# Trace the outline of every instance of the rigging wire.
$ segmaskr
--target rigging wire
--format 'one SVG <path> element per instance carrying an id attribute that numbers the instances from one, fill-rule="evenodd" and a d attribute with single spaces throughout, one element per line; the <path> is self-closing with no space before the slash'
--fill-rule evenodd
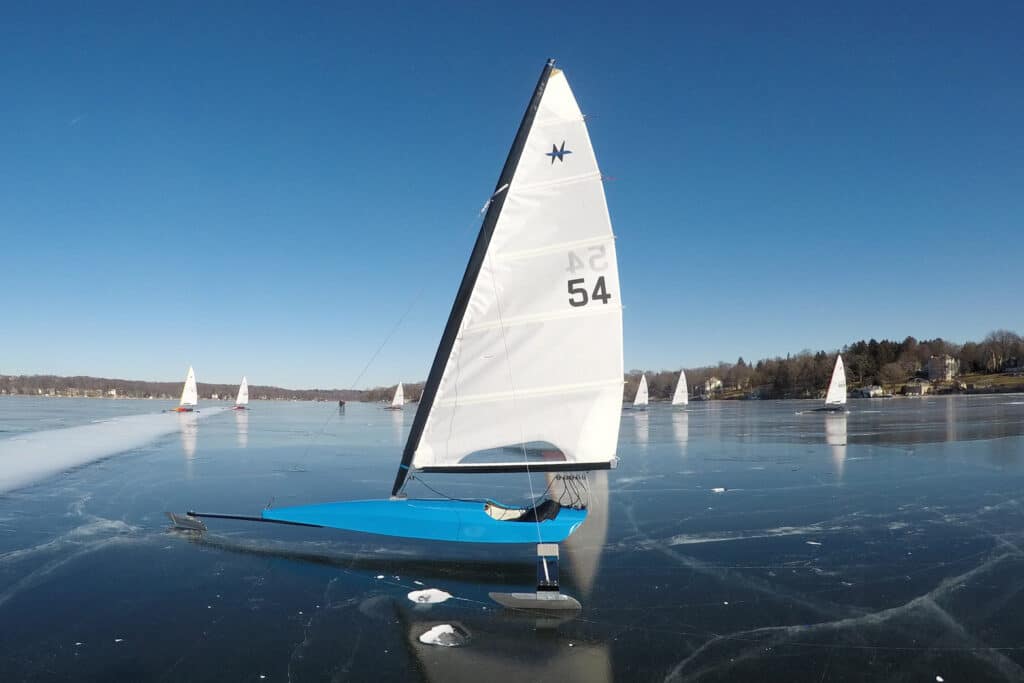
<path id="1" fill-rule="evenodd" d="M 512 397 L 512 409 L 520 434 L 520 443 L 530 491 L 531 499 L 536 500 L 530 468 L 529 458 L 526 446 L 522 420 L 518 413 L 518 405 L 516 388 L 513 376 L 509 351 L 502 314 L 502 310 L 494 275 L 494 270 L 491 266 L 492 260 L 489 254 L 487 256 L 489 273 L 493 290 L 497 314 Z M 534 515 L 535 526 L 538 544 L 543 543 L 543 539 L 538 516 Z M 549 481 L 555 481 L 554 477 Z"/>
<path id="2" fill-rule="evenodd" d="M 355 391 L 358 384 L 382 351 L 398 331 L 408 316 L 424 294 L 429 278 L 419 278 L 420 285 L 411 298 L 407 306 L 355 378 L 347 384 L 347 391 Z M 495 197 L 507 188 L 507 184 L 494 192 L 487 200 L 471 221 L 461 230 L 456 233 L 460 237 L 479 224 L 480 220 Z M 303 451 L 302 458 L 304 459 L 318 438 L 326 432 L 327 428 L 338 415 L 333 410 L 317 431 L 311 434 Z M 449 245 L 459 243 L 454 241 Z"/>
<path id="3" fill-rule="evenodd" d="M 447 500 L 470 502 L 491 503 L 502 504 L 497 501 L 487 498 L 473 498 L 457 497 L 449 495 L 431 485 L 421 476 L 410 474 L 407 480 L 415 480 L 434 493 Z M 549 492 L 555 480 L 552 480 L 541 494 L 541 498 Z"/>

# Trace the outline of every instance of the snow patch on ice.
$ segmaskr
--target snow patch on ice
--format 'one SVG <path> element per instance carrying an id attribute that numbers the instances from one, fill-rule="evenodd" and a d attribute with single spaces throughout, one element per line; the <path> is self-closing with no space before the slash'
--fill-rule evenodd
<path id="1" fill-rule="evenodd" d="M 441 624 L 433 627 L 419 636 L 419 641 L 425 644 L 446 647 L 457 647 L 463 645 L 467 642 L 467 636 L 464 632 L 449 624 Z"/>
<path id="2" fill-rule="evenodd" d="M 449 593 L 438 589 L 431 588 L 422 590 L 410 592 L 407 597 L 411 602 L 422 604 L 435 604 L 445 602 L 453 596 Z"/>
<path id="3" fill-rule="evenodd" d="M 194 427 L 197 420 L 221 412 L 225 408 L 209 408 L 199 413 L 179 414 L 148 414 L 113 418 L 101 422 L 65 428 L 33 432 L 0 440 L 0 493 L 24 487 L 34 482 L 94 461 L 141 447 L 161 437 Z"/>

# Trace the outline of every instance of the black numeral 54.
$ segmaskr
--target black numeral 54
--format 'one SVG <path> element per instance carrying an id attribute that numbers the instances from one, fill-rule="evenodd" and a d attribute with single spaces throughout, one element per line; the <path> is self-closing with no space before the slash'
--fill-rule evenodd
<path id="1" fill-rule="evenodd" d="M 569 302 L 572 307 L 582 307 L 595 300 L 600 301 L 606 305 L 612 297 L 607 291 L 604 276 L 599 276 L 595 283 L 592 293 L 588 294 L 588 290 L 585 285 L 585 278 L 570 279 L 567 284 L 568 292 L 570 295 Z"/>

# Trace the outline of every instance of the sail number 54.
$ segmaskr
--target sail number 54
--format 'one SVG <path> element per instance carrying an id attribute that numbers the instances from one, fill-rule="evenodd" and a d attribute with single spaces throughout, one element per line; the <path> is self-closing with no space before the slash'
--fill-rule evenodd
<path id="1" fill-rule="evenodd" d="M 568 280 L 567 288 L 570 295 L 569 304 L 574 307 L 580 307 L 585 306 L 592 301 L 598 301 L 607 304 L 611 297 L 607 290 L 604 275 L 597 278 L 592 290 L 588 286 L 585 278 L 575 278 Z M 578 270 L 584 270 L 588 268 L 593 271 L 603 271 L 608 267 L 605 245 L 596 245 L 587 248 L 586 253 L 582 256 L 573 251 L 568 252 L 568 273 L 575 275 Z"/>
<path id="2" fill-rule="evenodd" d="M 592 301 L 600 301 L 606 305 L 612 297 L 607 291 L 604 276 L 599 276 L 596 281 L 592 292 L 588 294 L 588 290 L 585 278 L 575 278 L 568 281 L 569 304 L 574 307 L 581 307 L 586 305 Z"/>

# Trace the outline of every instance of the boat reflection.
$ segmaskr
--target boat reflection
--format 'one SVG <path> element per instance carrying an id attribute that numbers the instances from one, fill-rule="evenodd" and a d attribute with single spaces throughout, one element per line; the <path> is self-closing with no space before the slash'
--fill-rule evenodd
<path id="1" fill-rule="evenodd" d="M 681 446 L 681 450 L 685 452 L 685 445 L 688 440 L 689 430 L 689 415 L 687 411 L 675 411 L 672 415 L 672 426 L 675 442 Z"/>
<path id="2" fill-rule="evenodd" d="M 233 411 L 235 416 L 237 435 L 237 440 L 239 448 L 247 448 L 248 442 L 248 429 L 249 411 L 245 410 L 239 410 L 237 411 Z"/>
<path id="3" fill-rule="evenodd" d="M 645 410 L 641 410 L 632 412 L 635 431 L 635 441 L 637 445 L 646 446 L 648 442 L 649 434 L 649 413 Z"/>
<path id="4" fill-rule="evenodd" d="M 198 421 L 198 416 L 194 413 L 179 413 L 178 416 L 180 428 L 181 442 L 185 460 L 185 477 L 189 479 L 193 478 L 194 470 L 194 462 L 197 445 Z"/>
<path id="5" fill-rule="evenodd" d="M 405 412 L 402 410 L 390 410 L 389 412 L 395 440 L 398 443 L 404 443 L 404 420 Z"/>
<path id="6" fill-rule="evenodd" d="M 837 479 L 841 481 L 843 477 L 846 456 L 847 440 L 847 413 L 829 413 L 824 416 L 825 423 L 824 427 L 826 443 L 831 447 L 833 465 L 836 473 Z"/>

